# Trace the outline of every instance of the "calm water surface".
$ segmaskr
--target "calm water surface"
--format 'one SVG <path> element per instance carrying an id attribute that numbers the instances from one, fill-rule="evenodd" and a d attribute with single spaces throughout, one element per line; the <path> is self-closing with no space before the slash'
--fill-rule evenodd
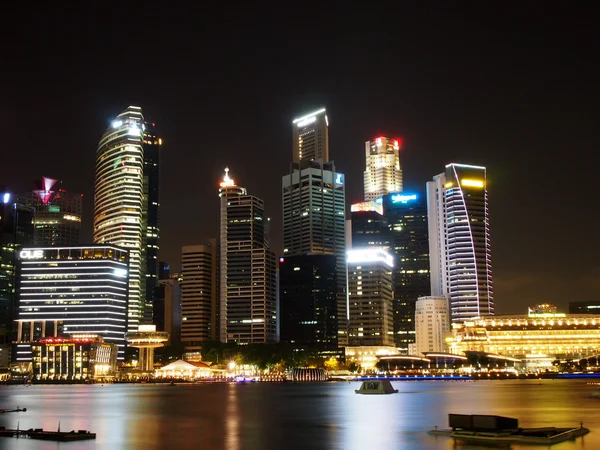
<path id="1" fill-rule="evenodd" d="M 12 427 L 56 429 L 60 420 L 61 430 L 88 429 L 98 434 L 95 442 L 59 443 L 0 437 L 0 448 L 58 450 L 119 449 L 147 450 L 224 449 L 345 449 L 377 450 L 394 449 L 474 449 L 482 447 L 455 444 L 448 437 L 431 437 L 425 432 L 435 426 L 446 428 L 448 413 L 504 415 L 519 418 L 521 426 L 578 426 L 581 419 L 591 431 L 585 438 L 552 446 L 553 450 L 582 449 L 600 449 L 600 401 L 588 397 L 600 387 L 587 385 L 585 381 L 516 380 L 510 381 L 446 382 L 441 381 L 393 382 L 400 394 L 379 396 L 355 395 L 360 383 L 277 384 L 259 383 L 244 385 L 214 384 L 178 385 L 134 385 L 0 386 L 0 408 L 27 407 L 27 412 L 0 415 L 0 426 Z"/>

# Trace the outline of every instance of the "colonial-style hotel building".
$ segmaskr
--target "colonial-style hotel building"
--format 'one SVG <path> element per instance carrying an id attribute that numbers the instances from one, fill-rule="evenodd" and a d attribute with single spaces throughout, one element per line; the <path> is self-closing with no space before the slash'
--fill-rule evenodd
<path id="1" fill-rule="evenodd" d="M 460 355 L 467 351 L 475 351 L 518 358 L 525 362 L 537 361 L 543 366 L 542 362 L 546 361 L 546 365 L 557 359 L 568 359 L 577 360 L 600 354 L 600 314 L 572 314 L 558 313 L 553 305 L 539 305 L 530 309 L 527 315 L 505 315 L 476 317 L 453 325 L 452 336 L 447 339 L 449 353 Z"/>

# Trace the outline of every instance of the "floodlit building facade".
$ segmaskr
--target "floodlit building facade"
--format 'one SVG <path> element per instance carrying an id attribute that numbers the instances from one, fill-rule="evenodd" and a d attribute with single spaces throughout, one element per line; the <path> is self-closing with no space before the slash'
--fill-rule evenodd
<path id="1" fill-rule="evenodd" d="M 420 355 L 427 352 L 447 352 L 445 339 L 449 336 L 450 323 L 448 311 L 448 305 L 446 297 L 424 296 L 426 297 L 420 297 L 416 303 L 415 322 L 416 342 L 415 340 L 416 355 Z"/>
<path id="2" fill-rule="evenodd" d="M 102 136 L 96 154 L 96 168 L 94 210 L 94 244 L 112 244 L 128 249 L 130 254 L 129 283 L 128 325 L 129 331 L 135 331 L 142 319 L 151 320 L 152 313 L 145 314 L 146 305 L 151 309 L 153 291 L 146 291 L 156 284 L 158 256 L 158 149 L 163 141 L 155 135 L 154 124 L 146 123 L 140 107 L 130 106 L 116 118 Z"/>
<path id="3" fill-rule="evenodd" d="M 32 358 L 32 373 L 35 380 L 42 381 L 106 380 L 113 378 L 116 370 L 117 352 L 117 346 L 113 343 L 106 342 L 99 336 L 84 336 L 64 338 L 60 337 L 47 337 L 39 340 L 31 344 Z"/>
<path id="4" fill-rule="evenodd" d="M 472 351 L 503 355 L 529 362 L 545 362 L 548 367 L 556 360 L 576 360 L 600 354 L 600 314 L 569 314 L 553 312 L 544 312 L 534 309 L 525 314 L 518 315 L 481 316 L 452 325 L 452 336 L 447 341 L 450 353 L 457 354 Z"/>
<path id="5" fill-rule="evenodd" d="M 486 169 L 485 167 L 453 163 L 446 166 L 446 171 L 427 183 L 431 278 L 431 294 L 437 296 L 447 296 L 449 300 L 451 321 L 457 323 L 475 316 L 492 315 L 494 311 L 490 237 Z"/>
<path id="6" fill-rule="evenodd" d="M 219 304 L 220 341 L 242 344 L 275 342 L 277 335 L 276 308 L 277 304 L 276 281 L 276 264 L 275 255 L 269 248 L 267 239 L 263 201 L 255 196 L 248 194 L 245 188 L 236 185 L 226 169 L 225 175 L 219 189 L 220 207 L 219 277 L 220 281 Z"/>
<path id="7" fill-rule="evenodd" d="M 211 340 L 218 339 L 216 325 L 218 317 L 217 313 L 218 299 L 217 270 L 217 247 L 216 240 L 212 240 L 208 245 L 192 245 L 182 247 L 181 298 L 182 311 L 181 334 L 181 339 L 186 351 L 199 351 L 202 343 Z"/>
<path id="8" fill-rule="evenodd" d="M 403 188 L 402 170 L 401 170 L 399 153 L 401 140 L 397 139 L 391 139 L 384 137 L 378 137 L 371 141 L 365 141 L 366 169 L 364 172 L 364 197 L 365 201 L 371 201 L 388 194 L 401 192 Z"/>
<path id="9" fill-rule="evenodd" d="M 393 324 L 393 256 L 382 249 L 365 248 L 361 249 L 354 249 L 347 251 L 348 278 L 349 346 L 390 346 L 394 345 Z"/>
<path id="10" fill-rule="evenodd" d="M 80 234 L 82 218 L 82 205 L 83 195 L 68 192 L 64 189 L 55 187 L 59 181 L 47 177 L 43 177 L 37 184 L 37 189 L 27 193 L 18 195 L 17 202 L 30 207 L 35 211 L 33 219 L 34 231 L 34 246 L 75 246 L 80 244 Z"/>
<path id="11" fill-rule="evenodd" d="M 302 161 L 314 161 L 329 162 L 329 157 L 328 120 L 325 108 L 320 109 L 293 120 L 293 162 L 298 163 Z"/>
<path id="12" fill-rule="evenodd" d="M 18 255 L 17 280 L 18 313 L 17 326 L 17 342 L 23 344 L 33 342 L 46 337 L 57 337 L 65 335 L 96 335 L 102 337 L 106 342 L 117 344 L 120 360 L 124 356 L 127 315 L 128 283 L 127 275 L 128 267 L 128 250 L 111 245 L 83 247 L 27 247 L 20 250 Z"/>

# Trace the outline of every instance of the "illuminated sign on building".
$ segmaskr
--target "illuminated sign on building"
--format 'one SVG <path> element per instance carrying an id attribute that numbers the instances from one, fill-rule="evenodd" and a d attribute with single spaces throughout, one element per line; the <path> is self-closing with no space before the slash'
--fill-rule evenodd
<path id="1" fill-rule="evenodd" d="M 44 254 L 45 253 L 41 250 L 21 250 L 18 256 L 22 259 L 38 259 L 43 258 Z"/>
<path id="2" fill-rule="evenodd" d="M 336 176 L 335 183 L 338 184 L 343 184 L 343 174 L 338 173 Z"/>
<path id="3" fill-rule="evenodd" d="M 467 179 L 462 179 L 461 181 L 461 185 L 467 187 L 472 187 L 483 188 L 485 183 L 481 180 Z"/>
<path id="4" fill-rule="evenodd" d="M 395 194 L 391 196 L 391 199 L 392 203 L 402 203 L 404 204 L 409 202 L 410 201 L 416 201 L 417 199 L 417 195 L 415 194 L 409 195 Z"/>
<path id="5" fill-rule="evenodd" d="M 355 249 L 347 251 L 347 263 L 361 263 L 382 262 L 386 264 L 391 267 L 393 267 L 393 256 L 388 253 L 382 249 L 372 248 L 366 248 L 362 249 Z"/>

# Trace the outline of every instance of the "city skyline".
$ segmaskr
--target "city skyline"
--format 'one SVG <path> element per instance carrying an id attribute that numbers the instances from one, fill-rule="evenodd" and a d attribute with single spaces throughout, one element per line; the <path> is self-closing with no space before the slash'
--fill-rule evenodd
<path id="1" fill-rule="evenodd" d="M 138 104 L 155 119 L 165 141 L 161 183 L 161 258 L 178 267 L 180 246 L 200 242 L 217 235 L 218 218 L 205 213 L 219 210 L 212 188 L 227 164 L 250 190 L 265 201 L 266 215 L 272 218 L 273 249 L 281 253 L 281 201 L 277 186 L 289 166 L 290 130 L 293 119 L 325 106 L 330 123 L 330 158 L 347 178 L 346 204 L 362 201 L 363 143 L 377 135 L 403 137 L 401 157 L 405 190 L 424 193 L 424 184 L 445 165 L 454 162 L 486 166 L 488 171 L 496 314 L 519 312 L 521 303 L 551 302 L 566 310 L 567 301 L 595 300 L 597 240 L 574 239 L 575 235 L 592 236 L 595 212 L 582 193 L 592 192 L 592 166 L 583 164 L 593 147 L 597 111 L 592 107 L 594 71 L 578 54 L 586 50 L 586 40 L 576 42 L 568 33 L 569 28 L 586 29 L 573 16 L 540 18 L 533 10 L 524 12 L 539 21 L 511 23 L 517 30 L 511 35 L 500 32 L 505 16 L 486 17 L 483 22 L 494 25 L 479 29 L 473 11 L 458 19 L 465 26 L 446 44 L 441 39 L 451 27 L 435 17 L 416 16 L 415 23 L 390 32 L 402 51 L 389 63 L 392 82 L 355 64 L 387 54 L 390 46 L 377 46 L 374 37 L 357 42 L 336 38 L 332 31 L 318 38 L 327 42 L 334 61 L 317 55 L 323 69 L 313 74 L 297 69 L 286 69 L 287 58 L 263 65 L 277 49 L 267 46 L 248 56 L 240 55 L 237 42 L 209 49 L 187 63 L 175 62 L 164 50 L 172 46 L 192 55 L 196 40 L 166 38 L 153 52 L 164 58 L 154 74 L 142 70 L 143 82 L 90 70 L 108 51 L 116 65 L 126 55 L 112 54 L 118 40 L 105 34 L 95 39 L 93 27 L 75 40 L 54 36 L 36 50 L 28 40 L 8 50 L 9 70 L 1 75 L 15 89 L 7 95 L 0 126 L 8 148 L 25 150 L 8 152 L 0 167 L 0 180 L 15 193 L 28 191 L 31 180 L 47 174 L 64 181 L 71 191 L 84 193 L 82 242 L 91 242 L 94 150 L 103 130 L 127 104 Z M 241 79 L 227 74 L 231 66 L 218 64 L 235 53 L 247 69 Z M 215 71 L 198 81 L 199 69 L 215 57 Z M 56 50 L 62 45 L 82 56 L 77 64 Z M 284 33 L 278 48 L 305 46 Z M 589 216 L 589 221 L 556 220 L 556 203 L 561 207 L 561 218 Z M 248 31 L 242 23 L 229 26 L 238 38 Z M 413 32 L 414 51 L 398 43 Z M 206 206 L 196 213 L 189 208 L 189 197 Z M 99 55 L 89 56 L 82 49 L 92 41 Z M 55 75 L 54 66 L 64 65 L 67 77 Z M 255 43 L 262 37 L 250 35 L 247 43 Z M 252 161 L 267 161 L 262 170 Z M 174 31 L 165 19 L 164 30 Z M 56 58 L 45 58 L 45 49 Z M 26 129 L 29 141 L 21 142 Z M 572 194 L 563 187 L 573 186 Z"/>

